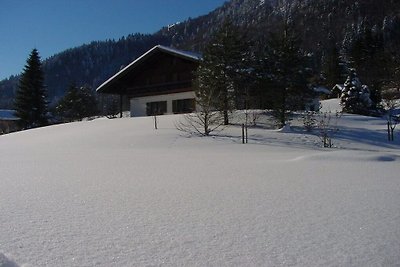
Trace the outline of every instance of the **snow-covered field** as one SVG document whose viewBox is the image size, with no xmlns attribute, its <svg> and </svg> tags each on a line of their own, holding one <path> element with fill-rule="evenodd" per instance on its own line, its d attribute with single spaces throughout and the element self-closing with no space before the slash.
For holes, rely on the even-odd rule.
<svg viewBox="0 0 400 267">
<path fill-rule="evenodd" d="M 286 132 L 256 128 L 249 129 L 249 145 L 241 144 L 239 127 L 233 126 L 213 137 L 188 137 L 174 128 L 174 122 L 181 116 L 163 116 L 158 118 L 159 129 L 154 131 L 152 118 L 97 119 L 93 121 L 71 123 L 0 136 L 0 266 L 269 266 L 400 266 L 400 136 L 397 131 L 395 143 L 387 143 L 385 121 L 381 119 L 344 114 L 338 123 L 340 130 L 333 139 L 335 148 L 323 149 L 317 136 L 300 131 Z"/>
</svg>

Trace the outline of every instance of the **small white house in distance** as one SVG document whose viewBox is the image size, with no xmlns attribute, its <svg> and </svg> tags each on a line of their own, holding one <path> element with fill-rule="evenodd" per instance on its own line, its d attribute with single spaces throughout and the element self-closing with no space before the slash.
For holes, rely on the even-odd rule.
<svg viewBox="0 0 400 267">
<path fill-rule="evenodd" d="M 0 135 L 3 134 L 5 134 L 19 130 L 18 123 L 19 118 L 15 116 L 15 110 L 0 110 Z"/>
<path fill-rule="evenodd" d="M 196 110 L 195 101 L 195 94 L 192 87 L 193 73 L 198 67 L 201 57 L 200 55 L 192 52 L 183 51 L 161 45 L 157 45 L 145 53 L 99 86 L 96 91 L 100 93 L 119 95 L 121 100 L 120 103 L 120 109 L 122 112 L 122 99 L 125 97 L 129 99 L 131 117 L 169 114 L 189 113 Z"/>
</svg>

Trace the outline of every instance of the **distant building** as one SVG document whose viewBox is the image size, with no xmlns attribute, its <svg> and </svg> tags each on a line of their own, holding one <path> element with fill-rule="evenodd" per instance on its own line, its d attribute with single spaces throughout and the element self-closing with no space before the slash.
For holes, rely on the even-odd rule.
<svg viewBox="0 0 400 267">
<path fill-rule="evenodd" d="M 310 99 L 309 99 L 308 103 L 305 104 L 304 110 L 309 111 L 319 111 L 320 109 L 320 100 L 325 99 L 331 94 L 331 91 L 325 87 L 321 86 L 318 86 L 313 88 L 314 93 L 314 97 Z"/>
<path fill-rule="evenodd" d="M 15 110 L 0 110 L 0 134 L 5 134 L 16 131 L 17 131 L 21 129 L 18 127 L 18 121 L 20 119 L 15 116 Z"/>
<path fill-rule="evenodd" d="M 340 98 L 341 95 L 344 87 L 344 84 L 336 84 L 332 89 L 332 95 L 335 97 Z"/>
<path fill-rule="evenodd" d="M 124 98 L 129 100 L 129 109 L 132 117 L 168 114 L 188 113 L 196 110 L 194 89 L 192 88 L 193 72 L 198 68 L 201 57 L 199 54 L 183 51 L 168 47 L 157 45 L 145 53 L 106 81 L 95 90 L 100 93 L 120 95 L 120 109 L 122 113 Z"/>
</svg>

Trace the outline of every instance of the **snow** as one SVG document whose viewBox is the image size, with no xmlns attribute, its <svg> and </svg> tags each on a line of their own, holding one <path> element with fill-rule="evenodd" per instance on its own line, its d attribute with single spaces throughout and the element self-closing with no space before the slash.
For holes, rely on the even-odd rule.
<svg viewBox="0 0 400 267">
<path fill-rule="evenodd" d="M 202 59 L 202 55 L 198 53 L 190 51 L 179 50 L 172 47 L 162 46 L 164 45 L 159 45 L 155 47 L 157 47 L 162 50 L 167 51 L 173 54 L 183 56 L 181 57 L 189 58 L 195 61 L 199 61 Z"/>
<path fill-rule="evenodd" d="M 14 261 L 10 259 L 5 255 L 2 253 L 0 253 L 0 266 L 3 267 L 18 267 L 18 266 Z"/>
<path fill-rule="evenodd" d="M 322 112 L 342 112 L 342 108 L 340 104 L 340 99 L 336 98 L 331 99 L 325 100 L 324 99 L 322 106 L 320 110 Z M 352 123 L 351 120 L 350 123 Z"/>
<path fill-rule="evenodd" d="M 292 122 L 292 131 L 267 130 L 257 127 L 249 128 L 249 144 L 241 145 L 240 126 L 232 126 L 212 137 L 187 137 L 173 127 L 180 115 L 162 116 L 158 118 L 158 130 L 154 130 L 152 117 L 112 119 L 103 119 L 53 126 L 0 136 L 1 153 L 0 158 L 0 266 L 251 266 L 397 266 L 400 262 L 400 173 L 399 133 L 395 137 L 398 141 L 391 143 L 386 142 L 385 120 L 375 118 L 344 114 L 338 122 L 340 130 L 333 140 L 335 149 L 322 149 L 318 136 L 303 132 Z M 339 105 L 330 99 L 330 109 Z"/>
<path fill-rule="evenodd" d="M 9 121 L 14 120 L 14 121 L 19 119 L 15 116 L 15 110 L 8 110 L 0 109 L 0 120 L 11 120 Z"/>
</svg>

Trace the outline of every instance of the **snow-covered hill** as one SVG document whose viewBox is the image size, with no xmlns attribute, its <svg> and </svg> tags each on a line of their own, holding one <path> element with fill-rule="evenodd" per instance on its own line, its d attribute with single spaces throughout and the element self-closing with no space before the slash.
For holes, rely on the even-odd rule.
<svg viewBox="0 0 400 267">
<path fill-rule="evenodd" d="M 239 127 L 233 126 L 213 137 L 187 137 L 174 128 L 174 122 L 181 116 L 163 116 L 158 119 L 159 129 L 154 131 L 152 118 L 101 119 L 55 126 L 0 136 L 0 266 L 167 266 L 397 266 L 400 262 L 400 143 L 389 144 L 386 140 L 385 121 L 380 119 L 344 114 L 338 122 L 340 130 L 334 138 L 335 149 L 322 149 L 318 136 L 300 131 L 286 132 L 253 128 L 249 130 L 249 145 L 241 145 Z"/>
</svg>

